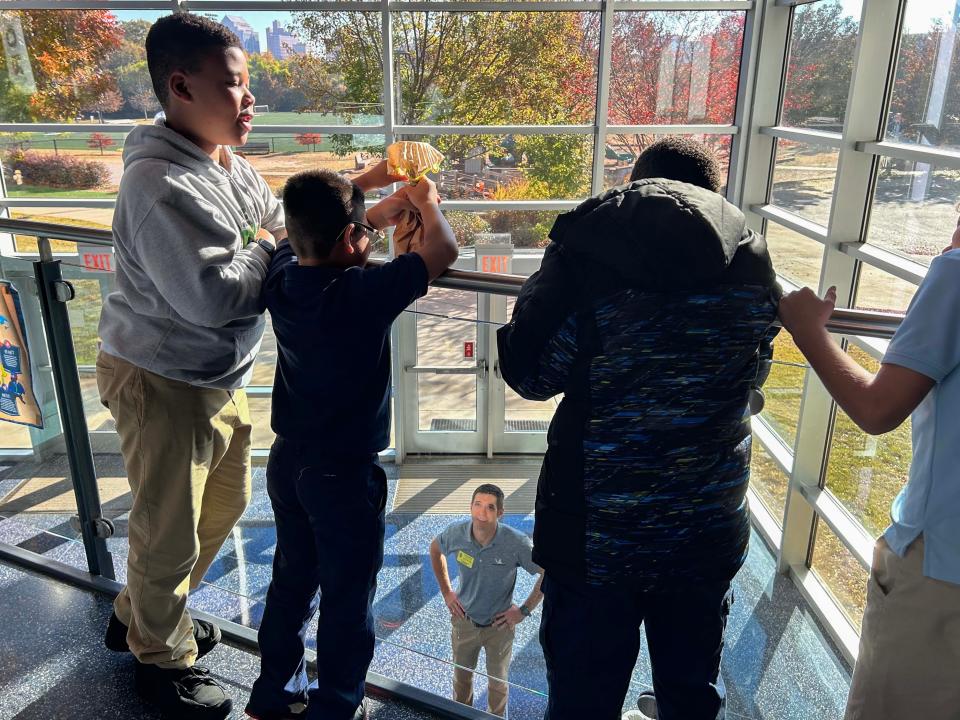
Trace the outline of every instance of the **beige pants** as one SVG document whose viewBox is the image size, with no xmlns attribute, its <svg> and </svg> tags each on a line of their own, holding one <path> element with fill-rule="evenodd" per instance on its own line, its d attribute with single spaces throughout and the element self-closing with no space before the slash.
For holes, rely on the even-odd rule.
<svg viewBox="0 0 960 720">
<path fill-rule="evenodd" d="M 515 628 L 501 629 L 492 627 L 478 628 L 467 618 L 453 618 L 451 640 L 455 666 L 453 687 L 454 699 L 458 702 L 469 705 L 473 705 L 473 671 L 477 665 L 481 648 L 485 651 L 486 667 L 489 680 L 488 692 L 489 712 L 501 717 L 505 715 L 508 693 L 507 679 L 511 662 Z"/>
<path fill-rule="evenodd" d="M 223 543 L 249 502 L 251 491 L 250 449 L 252 429 L 245 392 L 202 388 L 161 377 L 101 351 L 97 359 L 97 380 L 101 400 L 115 419 L 132 496 L 132 506 L 129 514 L 127 584 L 113 604 L 118 618 L 129 627 L 127 642 L 138 661 L 168 667 L 189 667 L 195 662 L 197 649 L 186 604 L 189 589 L 196 588 Z"/>
<path fill-rule="evenodd" d="M 859 655 L 854 672 L 844 720 L 902 720 L 907 717 L 928 720 L 960 720 L 960 586 L 926 577 L 922 573 L 924 545 L 922 537 L 911 544 L 903 558 L 896 555 L 882 538 L 876 543 L 872 570 L 868 584 L 867 601 L 862 627 Z"/>
</svg>

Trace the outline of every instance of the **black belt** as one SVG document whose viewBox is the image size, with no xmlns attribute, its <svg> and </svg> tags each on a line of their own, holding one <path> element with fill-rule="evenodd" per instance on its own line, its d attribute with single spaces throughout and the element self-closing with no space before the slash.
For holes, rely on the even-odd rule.
<svg viewBox="0 0 960 720">
<path fill-rule="evenodd" d="M 493 622 L 488 623 L 486 624 L 482 624 L 478 623 L 471 618 L 468 618 L 473 625 L 477 628 L 487 628 L 492 626 Z"/>
</svg>

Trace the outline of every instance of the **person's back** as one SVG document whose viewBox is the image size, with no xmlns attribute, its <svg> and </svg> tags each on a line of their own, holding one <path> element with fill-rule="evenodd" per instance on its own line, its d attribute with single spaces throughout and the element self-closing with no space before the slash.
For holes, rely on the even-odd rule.
<svg viewBox="0 0 960 720">
<path fill-rule="evenodd" d="M 290 240 L 280 244 L 265 285 L 265 299 L 277 338 L 278 362 L 273 397 L 272 426 L 277 434 L 267 467 L 267 484 L 277 527 L 276 560 L 260 629 L 261 673 L 253 688 L 247 711 L 252 717 L 285 717 L 290 706 L 309 700 L 306 719 L 341 720 L 363 717 L 364 678 L 374 650 L 372 603 L 382 559 L 387 484 L 376 454 L 388 445 L 390 422 L 390 324 L 409 304 L 426 293 L 428 283 L 447 269 L 458 256 L 454 236 L 439 211 L 435 185 L 425 178 L 414 188 L 402 188 L 365 213 L 362 189 L 328 170 L 296 174 L 287 182 L 283 194 Z M 424 247 L 378 267 L 367 266 L 372 237 L 412 209 L 422 215 Z M 307 692 L 303 638 L 318 605 L 317 654 L 318 684 Z M 372 170 L 386 183 L 386 164 L 382 163 Z"/>
<path fill-rule="evenodd" d="M 702 625 L 706 617 L 721 616 L 731 580 L 745 558 L 749 534 L 749 512 L 745 501 L 750 459 L 749 394 L 765 380 L 772 351 L 778 289 L 763 238 L 745 229 L 744 216 L 714 191 L 720 185 L 666 179 L 663 173 L 634 175 L 634 182 L 593 198 L 556 221 L 541 270 L 524 285 L 510 324 L 498 332 L 501 370 L 507 382 L 525 398 L 542 399 L 565 393 L 548 432 L 548 447 L 539 481 L 534 534 L 534 560 L 546 570 L 544 590 L 548 602 L 566 592 L 620 602 L 639 597 L 626 612 L 589 612 L 595 622 L 609 622 L 611 652 L 596 665 L 619 678 L 616 646 L 645 618 L 664 717 L 708 718 L 722 700 L 711 671 L 687 678 L 692 691 L 680 694 L 669 678 L 682 674 L 650 633 L 667 626 L 677 650 L 694 635 L 723 642 Z M 551 683 L 551 720 L 587 712 L 572 688 L 583 698 L 609 695 L 610 709 L 594 716 L 608 717 L 623 699 L 619 688 L 593 692 L 563 675 L 563 651 L 555 650 L 558 672 Z M 683 620 L 655 616 L 654 607 L 679 609 L 700 593 L 704 605 L 689 608 Z M 619 659 L 632 667 L 637 651 L 628 640 Z M 713 648 L 687 648 L 693 665 L 698 652 L 720 653 Z M 561 635 L 562 618 L 553 623 Z M 599 641 L 605 630 L 594 626 Z"/>
</svg>

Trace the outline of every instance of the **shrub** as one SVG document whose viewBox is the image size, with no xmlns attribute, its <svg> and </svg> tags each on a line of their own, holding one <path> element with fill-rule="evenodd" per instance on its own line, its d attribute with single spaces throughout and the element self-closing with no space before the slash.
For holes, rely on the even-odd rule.
<svg viewBox="0 0 960 720">
<path fill-rule="evenodd" d="M 88 189 L 98 187 L 109 180 L 109 172 L 106 165 L 98 162 L 80 160 L 68 155 L 56 155 L 31 151 L 9 153 L 6 164 L 11 172 L 20 170 L 25 183 L 30 185 L 69 189 Z"/>
<path fill-rule="evenodd" d="M 459 247 L 476 245 L 475 235 L 479 233 L 490 232 L 490 227 L 486 220 L 477 213 L 457 211 L 451 211 L 444 214 L 456 238 Z"/>
</svg>

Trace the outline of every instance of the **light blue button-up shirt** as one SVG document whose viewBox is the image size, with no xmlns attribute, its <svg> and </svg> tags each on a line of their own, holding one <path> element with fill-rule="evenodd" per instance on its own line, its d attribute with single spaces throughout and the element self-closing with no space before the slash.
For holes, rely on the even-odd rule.
<svg viewBox="0 0 960 720">
<path fill-rule="evenodd" d="M 893 551 L 902 557 L 910 544 L 922 534 L 925 550 L 923 571 L 926 576 L 960 585 L 960 316 L 960 250 L 954 250 L 933 260 L 927 275 L 914 296 L 903 323 L 892 340 L 882 362 L 907 367 L 937 382 L 912 415 L 912 438 L 913 454 L 908 483 L 894 500 L 891 512 L 892 523 L 883 536 Z"/>
</svg>

